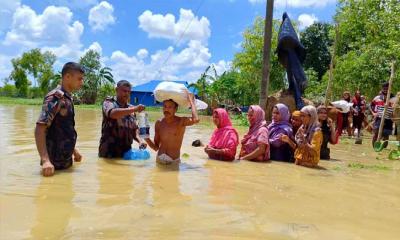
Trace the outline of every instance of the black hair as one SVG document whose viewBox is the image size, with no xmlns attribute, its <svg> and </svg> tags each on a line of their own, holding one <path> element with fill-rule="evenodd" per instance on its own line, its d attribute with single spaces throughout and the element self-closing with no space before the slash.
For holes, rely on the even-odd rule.
<svg viewBox="0 0 400 240">
<path fill-rule="evenodd" d="M 389 83 L 387 82 L 386 82 L 382 84 L 382 88 L 388 88 L 389 87 Z"/>
<path fill-rule="evenodd" d="M 63 67 L 61 73 L 62 77 L 64 77 L 67 73 L 76 72 L 80 72 L 80 73 L 84 74 L 85 72 L 84 68 L 79 64 L 75 62 L 67 62 Z"/>
<path fill-rule="evenodd" d="M 120 80 L 119 82 L 118 80 L 117 87 L 122 87 L 120 86 L 127 87 L 131 88 L 132 86 L 130 82 L 126 80 Z"/>
</svg>

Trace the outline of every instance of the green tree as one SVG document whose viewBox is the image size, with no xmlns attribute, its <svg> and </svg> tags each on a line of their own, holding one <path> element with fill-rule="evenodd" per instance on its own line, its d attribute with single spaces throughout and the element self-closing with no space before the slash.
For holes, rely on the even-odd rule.
<svg viewBox="0 0 400 240">
<path fill-rule="evenodd" d="M 218 75 L 213 64 L 210 64 L 201 75 L 199 79 L 194 83 L 190 83 L 189 87 L 193 87 L 196 89 L 201 100 L 210 102 L 209 101 L 208 97 L 209 93 L 209 88 L 213 81 L 215 81 L 218 77 Z"/>
<path fill-rule="evenodd" d="M 230 70 L 230 71 L 225 72 L 217 79 L 210 86 L 208 91 L 212 99 L 216 101 L 221 104 L 230 105 L 235 105 L 240 104 L 240 102 L 241 98 L 239 89 L 237 87 L 237 82 L 239 75 L 239 73 L 235 71 Z"/>
<path fill-rule="evenodd" d="M 28 92 L 28 88 L 30 84 L 30 83 L 25 72 L 22 68 L 19 63 L 19 59 L 18 58 L 16 59 L 12 59 L 13 70 L 11 73 L 9 78 L 15 82 L 15 86 L 17 90 L 18 94 L 17 95 L 21 97 L 27 97 Z"/>
<path fill-rule="evenodd" d="M 26 97 L 28 93 L 29 81 L 27 76 L 29 75 L 33 77 L 35 83 L 38 83 L 39 91 L 38 89 L 39 95 L 45 94 L 49 89 L 50 78 L 51 80 L 54 74 L 53 71 L 53 66 L 56 60 L 56 56 L 52 53 L 48 51 L 42 53 L 40 49 L 33 49 L 29 51 L 24 53 L 23 53 L 21 57 L 12 59 L 13 70 L 10 75 L 10 79 L 15 81 L 15 85 L 18 90 L 20 96 Z"/>
<path fill-rule="evenodd" d="M 338 56 L 334 72 L 333 93 L 338 97 L 344 89 L 352 91 L 359 89 L 371 99 L 379 91 L 381 83 L 387 81 L 390 75 L 390 62 L 397 59 L 397 69 L 399 69 L 400 49 L 400 13 L 400 5 L 398 0 L 366 0 L 362 1 L 350 0 L 340 0 L 337 13 L 335 19 L 339 26 L 339 40 L 337 44 L 337 50 Z M 400 91 L 400 74 L 397 74 L 393 82 L 394 91 Z"/>
<path fill-rule="evenodd" d="M 262 73 L 263 55 L 262 55 L 264 40 L 263 41 L 264 31 L 264 19 L 260 17 L 257 17 L 252 26 L 248 27 L 243 33 L 242 50 L 234 56 L 233 65 L 234 70 L 238 72 L 239 74 L 237 81 L 237 87 L 240 91 L 241 100 L 240 103 L 246 105 L 257 103 L 259 97 L 257 93 L 259 92 Z M 270 67 L 271 65 L 269 89 L 271 93 L 285 87 L 284 75 L 285 77 L 285 69 L 279 64 L 277 55 L 273 50 L 271 53 Z M 274 19 L 272 33 L 272 49 L 276 49 L 277 45 L 277 40 L 280 23 L 280 21 Z"/>
<path fill-rule="evenodd" d="M 82 88 L 78 94 L 80 96 L 82 103 L 91 104 L 95 103 L 100 89 L 102 85 L 109 83 L 110 84 L 114 84 L 114 82 L 111 68 L 107 67 L 102 67 L 100 60 L 101 56 L 98 52 L 93 50 L 90 50 L 85 53 L 85 55 L 80 58 L 80 63 L 85 69 L 85 77 L 84 84 Z"/>
<path fill-rule="evenodd" d="M 61 85 L 62 75 L 61 76 L 61 71 L 58 71 L 60 72 L 54 74 L 50 80 L 49 88 L 52 89 L 56 88 L 59 85 Z"/>
<path fill-rule="evenodd" d="M 0 88 L 0 95 L 2 96 L 11 97 L 15 97 L 17 93 L 16 87 L 14 85 L 6 83 L 3 87 Z"/>
<path fill-rule="evenodd" d="M 318 80 L 321 80 L 323 76 L 329 68 L 329 66 L 331 59 L 330 48 L 333 44 L 333 40 L 330 36 L 330 32 L 333 28 L 332 25 L 325 23 L 314 23 L 302 32 L 300 33 L 301 37 L 301 41 L 305 48 L 307 53 L 306 58 L 304 64 L 304 69 L 313 69 L 317 74 Z"/>
<path fill-rule="evenodd" d="M 98 101 L 103 101 L 106 97 L 115 95 L 115 88 L 114 84 L 109 83 L 105 83 L 105 84 L 101 86 L 98 93 L 98 98 L 97 96 Z"/>
</svg>

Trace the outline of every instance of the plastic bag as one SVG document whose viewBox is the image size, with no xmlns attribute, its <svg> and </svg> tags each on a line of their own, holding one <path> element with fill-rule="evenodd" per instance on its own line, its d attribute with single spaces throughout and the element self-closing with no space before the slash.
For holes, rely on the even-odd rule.
<svg viewBox="0 0 400 240">
<path fill-rule="evenodd" d="M 189 91 L 185 86 L 185 85 L 169 81 L 165 81 L 158 84 L 153 92 L 154 94 L 155 99 L 159 102 L 163 102 L 163 101 L 171 99 L 175 102 L 181 107 L 185 108 L 189 108 L 190 104 L 188 100 L 187 92 Z M 201 110 L 205 109 L 209 106 L 204 102 L 200 100 L 196 99 L 195 100 L 195 104 L 197 109 Z"/>
<path fill-rule="evenodd" d="M 148 150 L 144 149 L 131 149 L 124 153 L 123 158 L 125 160 L 146 160 L 150 158 L 150 153 Z"/>
<path fill-rule="evenodd" d="M 335 101 L 330 103 L 335 107 L 339 109 L 338 110 L 342 113 L 348 113 L 353 105 L 354 104 L 350 102 L 350 103 L 344 100 L 338 100 L 340 101 Z"/>
</svg>

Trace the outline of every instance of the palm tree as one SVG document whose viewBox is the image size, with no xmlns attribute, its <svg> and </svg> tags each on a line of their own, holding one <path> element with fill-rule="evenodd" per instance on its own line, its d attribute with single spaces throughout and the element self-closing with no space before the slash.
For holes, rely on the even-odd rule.
<svg viewBox="0 0 400 240">
<path fill-rule="evenodd" d="M 115 83 L 112 72 L 112 69 L 108 67 L 105 67 L 101 68 L 98 75 L 99 79 L 98 84 L 98 88 L 99 88 L 103 85 L 108 83 L 113 84 Z"/>
<path fill-rule="evenodd" d="M 212 82 L 216 81 L 219 77 L 213 64 L 210 64 L 201 75 L 199 79 L 194 83 L 192 83 L 188 86 L 190 87 L 194 87 L 198 92 L 198 94 L 203 101 L 207 101 L 208 89 L 208 88 Z M 213 75 L 209 74 L 209 73 L 211 70 Z"/>
<path fill-rule="evenodd" d="M 89 72 L 85 73 L 85 80 L 84 84 L 81 99 L 82 97 L 82 102 L 86 104 L 93 104 L 96 102 L 99 89 L 105 84 L 109 83 L 111 84 L 115 84 L 112 73 L 112 69 L 108 67 L 104 67 L 95 72 Z"/>
</svg>

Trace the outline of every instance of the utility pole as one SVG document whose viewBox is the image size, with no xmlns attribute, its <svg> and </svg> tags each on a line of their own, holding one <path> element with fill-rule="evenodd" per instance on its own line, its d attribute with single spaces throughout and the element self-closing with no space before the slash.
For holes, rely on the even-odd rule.
<svg viewBox="0 0 400 240">
<path fill-rule="evenodd" d="M 267 0 L 265 21 L 264 36 L 263 60 L 262 77 L 260 88 L 260 95 L 259 104 L 261 108 L 265 110 L 266 108 L 267 101 L 268 95 L 268 89 L 270 73 L 270 60 L 271 46 L 272 32 L 273 12 L 273 8 L 274 0 Z"/>
</svg>

